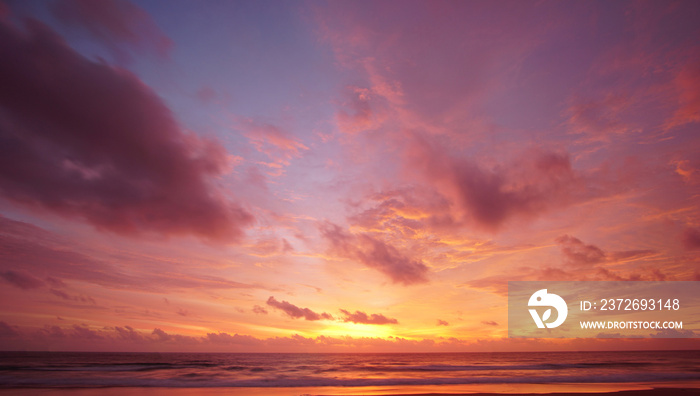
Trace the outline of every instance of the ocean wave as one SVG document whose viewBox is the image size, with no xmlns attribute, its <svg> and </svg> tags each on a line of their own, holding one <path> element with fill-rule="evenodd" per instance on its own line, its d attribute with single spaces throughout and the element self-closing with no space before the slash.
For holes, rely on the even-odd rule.
<svg viewBox="0 0 700 396">
<path fill-rule="evenodd" d="M 239 380 L 229 380 L 213 378 L 194 373 L 190 373 L 174 378 L 130 378 L 96 377 L 27 378 L 22 378 L 0 376 L 0 388 L 33 387 L 160 387 L 314 387 L 335 386 L 348 387 L 373 386 L 446 385 L 556 383 L 619 383 L 685 381 L 700 381 L 700 375 L 689 373 L 648 373 L 609 375 L 593 375 L 589 376 L 575 375 L 541 376 L 468 377 L 408 378 L 356 378 L 352 379 L 313 377 L 304 377 L 294 378 L 282 376 Z"/>
<path fill-rule="evenodd" d="M 258 354 L 174 353 L 170 354 L 126 353 L 0 353 L 0 388 L 44 387 L 239 387 L 374 386 L 477 384 L 636 382 L 700 381 L 700 361 L 696 351 L 643 351 L 639 352 L 609 352 L 441 354 Z"/>
<path fill-rule="evenodd" d="M 341 371 L 396 372 L 442 372 L 465 371 L 490 371 L 494 372 L 505 371 L 553 370 L 579 369 L 594 368 L 613 368 L 642 367 L 651 365 L 651 363 L 635 362 L 600 362 L 598 363 L 573 363 L 569 364 L 563 363 L 549 363 L 527 364 L 505 365 L 440 365 L 436 364 L 426 365 L 401 365 L 397 364 L 385 365 L 350 365 L 337 368 L 337 367 L 319 370 L 325 372 L 336 371 L 343 370 Z"/>
</svg>

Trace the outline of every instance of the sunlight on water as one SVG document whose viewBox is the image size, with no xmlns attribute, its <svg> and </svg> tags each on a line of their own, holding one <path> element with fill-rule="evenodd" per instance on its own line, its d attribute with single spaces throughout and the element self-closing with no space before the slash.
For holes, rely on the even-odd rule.
<svg viewBox="0 0 700 396">
<path fill-rule="evenodd" d="M 313 393 L 344 394 L 362 391 L 372 394 L 394 393 L 398 389 L 410 393 L 416 390 L 429 391 L 452 389 L 460 391 L 509 393 L 525 389 L 542 390 L 546 388 L 558 391 L 574 383 L 577 391 L 606 391 L 649 388 L 648 383 L 674 384 L 680 382 L 700 385 L 700 359 L 695 351 L 650 352 L 565 352 L 543 353 L 466 353 L 444 354 L 212 354 L 82 353 L 3 353 L 0 357 L 0 388 L 52 388 L 147 387 L 151 389 L 166 388 L 207 388 L 216 395 L 216 389 L 246 387 L 246 394 L 254 394 L 258 388 L 264 389 L 263 394 L 272 394 L 277 388 L 316 389 Z"/>
</svg>

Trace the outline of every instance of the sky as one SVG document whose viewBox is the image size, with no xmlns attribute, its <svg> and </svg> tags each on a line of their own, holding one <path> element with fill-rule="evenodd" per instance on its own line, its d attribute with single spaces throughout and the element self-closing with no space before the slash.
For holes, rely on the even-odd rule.
<svg viewBox="0 0 700 396">
<path fill-rule="evenodd" d="M 306 1 L 0 1 L 0 328 L 0 350 L 319 352 L 420 352 L 700 348 L 699 339 L 509 339 L 507 335 L 507 281 L 700 281 L 700 3 L 693 1 L 382 1 L 376 2 Z"/>
</svg>

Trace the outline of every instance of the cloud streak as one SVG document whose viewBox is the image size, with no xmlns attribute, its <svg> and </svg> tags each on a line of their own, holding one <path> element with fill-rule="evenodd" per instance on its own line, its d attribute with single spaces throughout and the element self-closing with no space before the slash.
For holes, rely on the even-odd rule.
<svg viewBox="0 0 700 396">
<path fill-rule="evenodd" d="M 24 290 L 39 288 L 44 286 L 46 284 L 44 282 L 22 271 L 18 271 L 8 270 L 0 273 L 0 277 L 12 285 Z"/>
<path fill-rule="evenodd" d="M 333 319 L 332 315 L 325 313 L 317 313 L 307 308 L 301 308 L 286 301 L 278 301 L 271 295 L 265 304 L 282 311 L 294 319 L 303 318 L 308 321 L 329 320 Z"/>
<path fill-rule="evenodd" d="M 394 318 L 389 318 L 381 314 L 374 314 L 368 315 L 367 313 L 360 311 L 356 311 L 353 313 L 343 309 L 339 310 L 346 316 L 341 319 L 345 322 L 350 322 L 358 324 L 370 324 L 377 325 L 398 324 L 398 320 Z"/>
<path fill-rule="evenodd" d="M 270 158 L 285 165 L 289 165 L 289 161 L 293 158 L 298 157 L 309 148 L 295 138 L 287 131 L 275 125 L 248 118 L 239 118 L 239 127 L 244 130 L 244 135 L 248 138 L 251 144 L 260 152 L 265 154 Z"/>
<path fill-rule="evenodd" d="M 155 291 L 186 289 L 243 289 L 257 287 L 253 285 L 233 281 L 222 277 L 199 275 L 195 276 L 175 271 L 150 273 L 141 269 L 137 274 L 113 261 L 96 258 L 53 234 L 37 227 L 0 216 L 0 255 L 6 258 L 0 262 L 0 273 L 5 280 L 18 287 L 28 289 L 41 287 L 46 284 L 36 277 L 45 278 L 55 289 L 65 286 L 63 282 L 57 279 L 82 281 L 97 284 L 108 288 Z"/>
</svg>

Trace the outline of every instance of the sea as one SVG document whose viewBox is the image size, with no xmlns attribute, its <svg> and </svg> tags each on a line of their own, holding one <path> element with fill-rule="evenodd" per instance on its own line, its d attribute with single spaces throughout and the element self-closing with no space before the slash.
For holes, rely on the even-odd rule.
<svg viewBox="0 0 700 396">
<path fill-rule="evenodd" d="M 36 352 L 0 352 L 0 389 L 146 387 L 161 388 L 250 388 L 343 387 L 387 387 L 428 385 L 511 384 L 583 384 L 668 383 L 679 382 L 700 384 L 700 351 L 642 351 L 616 352 L 442 353 L 345 353 L 313 354 L 283 353 L 102 353 Z"/>
</svg>

